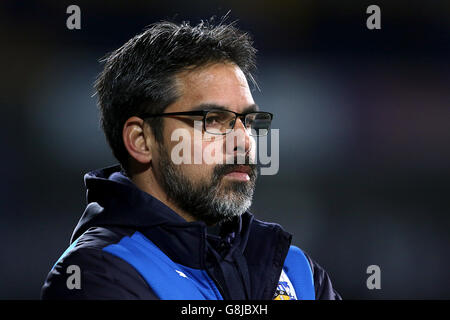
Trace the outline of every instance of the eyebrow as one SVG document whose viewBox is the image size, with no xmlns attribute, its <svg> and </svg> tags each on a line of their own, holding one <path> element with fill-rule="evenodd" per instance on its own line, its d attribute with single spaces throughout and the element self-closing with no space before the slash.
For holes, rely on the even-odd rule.
<svg viewBox="0 0 450 320">
<path fill-rule="evenodd" d="M 210 110 L 214 109 L 231 111 L 230 109 L 224 106 L 212 103 L 206 103 L 195 106 L 190 111 L 206 110 Z M 258 105 L 254 104 L 248 105 L 250 106 L 245 107 L 242 113 L 252 112 L 257 111 L 259 111 L 259 109 Z"/>
</svg>

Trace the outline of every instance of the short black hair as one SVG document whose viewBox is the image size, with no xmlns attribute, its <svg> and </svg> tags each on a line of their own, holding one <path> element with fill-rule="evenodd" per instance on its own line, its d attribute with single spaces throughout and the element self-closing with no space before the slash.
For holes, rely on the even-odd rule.
<svg viewBox="0 0 450 320">
<path fill-rule="evenodd" d="M 98 97 L 98 104 L 100 111 L 100 123 L 114 155 L 126 173 L 128 170 L 128 153 L 123 142 L 122 133 L 124 123 L 132 116 L 138 116 L 144 113 L 160 113 L 178 98 L 174 77 L 177 73 L 218 62 L 230 62 L 236 64 L 244 73 L 248 81 L 257 86 L 252 73 L 255 68 L 255 57 L 256 53 L 251 36 L 235 27 L 236 22 L 225 23 L 225 16 L 218 24 L 214 25 L 214 18 L 202 22 L 192 27 L 189 22 L 176 23 L 165 21 L 152 24 L 140 34 L 135 36 L 119 48 L 100 61 L 105 63 L 103 71 L 98 76 L 94 86 Z M 148 121 L 156 140 L 162 143 L 162 118 L 153 118 Z"/>
</svg>

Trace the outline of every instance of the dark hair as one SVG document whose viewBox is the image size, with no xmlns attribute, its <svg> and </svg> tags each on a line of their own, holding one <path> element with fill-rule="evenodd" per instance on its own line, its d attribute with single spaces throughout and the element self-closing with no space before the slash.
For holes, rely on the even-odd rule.
<svg viewBox="0 0 450 320">
<path fill-rule="evenodd" d="M 142 33 L 132 38 L 121 47 L 108 55 L 101 61 L 105 63 L 104 69 L 99 75 L 95 83 L 95 88 L 98 99 L 101 125 L 113 153 L 126 172 L 128 168 L 128 153 L 124 145 L 122 137 L 123 124 L 132 116 L 138 116 L 143 113 L 160 113 L 178 98 L 174 78 L 177 73 L 217 62 L 231 62 L 237 65 L 243 72 L 249 82 L 256 86 L 252 73 L 255 67 L 255 50 L 250 35 L 237 29 L 233 23 L 224 24 L 225 17 L 219 24 L 213 25 L 213 19 L 204 21 L 192 27 L 187 21 L 180 24 L 165 21 L 152 24 Z M 162 142 L 162 118 L 155 118 L 148 121 L 158 142 Z"/>
</svg>

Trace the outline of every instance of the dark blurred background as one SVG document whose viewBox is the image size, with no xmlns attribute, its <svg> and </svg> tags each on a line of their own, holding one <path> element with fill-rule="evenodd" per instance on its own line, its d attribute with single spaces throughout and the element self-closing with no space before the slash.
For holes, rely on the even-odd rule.
<svg viewBox="0 0 450 320">
<path fill-rule="evenodd" d="M 449 65 L 450 1 L 308 1 L 296 0 L 274 1 L 78 1 L 2 1 L 0 5 L 1 67 L 0 85 L 1 125 L 0 140 L 2 144 L 0 198 L 0 299 L 38 299 L 41 286 L 49 270 L 68 245 L 71 233 L 85 207 L 84 172 L 115 163 L 98 124 L 98 115 L 92 85 L 101 67 L 98 60 L 152 23 L 164 19 L 196 23 L 213 15 L 222 16 L 231 10 L 230 20 L 239 19 L 238 26 L 253 35 L 258 52 L 257 78 L 261 91 L 254 90 L 255 101 L 265 110 L 275 114 L 273 127 L 280 130 L 280 168 L 277 175 L 259 177 L 252 211 L 258 218 L 279 223 L 294 235 L 294 243 L 306 251 L 328 271 L 337 290 L 347 299 L 450 299 L 450 147 L 450 114 Z M 381 30 L 368 30 L 366 7 L 375 3 L 381 7 Z M 73 3 L 81 8 L 81 30 L 68 30 L 66 8 Z M 381 268 L 381 290 L 368 290 L 366 268 L 373 263 Z"/>
</svg>

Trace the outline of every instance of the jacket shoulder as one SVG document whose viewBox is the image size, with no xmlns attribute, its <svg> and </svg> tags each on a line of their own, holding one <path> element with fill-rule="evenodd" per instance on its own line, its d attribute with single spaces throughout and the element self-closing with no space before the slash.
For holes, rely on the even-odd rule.
<svg viewBox="0 0 450 320">
<path fill-rule="evenodd" d="M 122 238 L 129 235 L 131 231 L 119 228 L 110 228 L 94 227 L 89 229 L 71 244 L 54 265 L 47 277 L 41 291 L 41 299 L 53 299 L 61 300 L 96 299 L 158 299 L 141 275 L 129 264 L 123 260 L 103 250 L 106 246 L 119 242 Z"/>
</svg>

